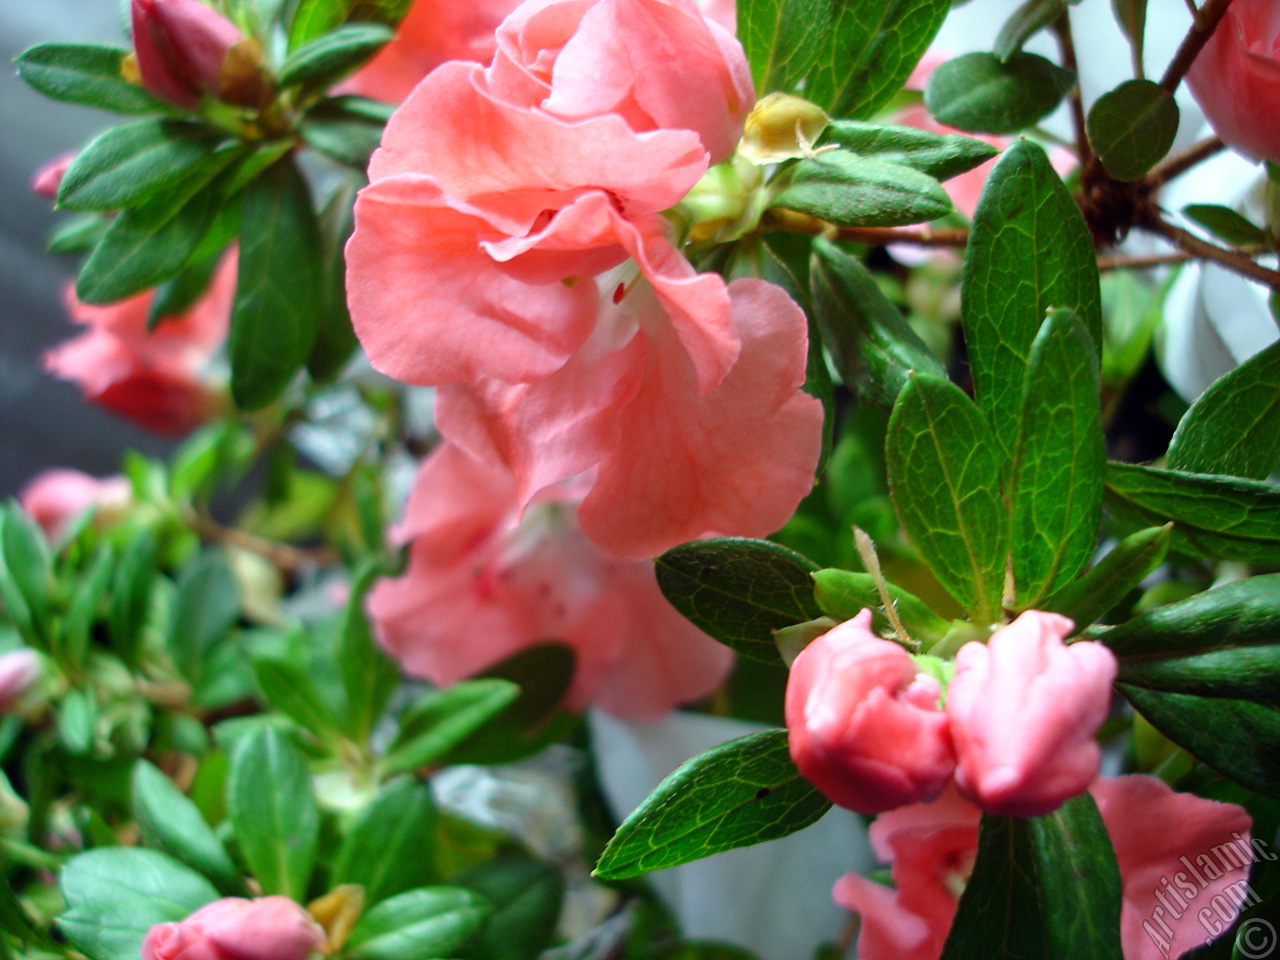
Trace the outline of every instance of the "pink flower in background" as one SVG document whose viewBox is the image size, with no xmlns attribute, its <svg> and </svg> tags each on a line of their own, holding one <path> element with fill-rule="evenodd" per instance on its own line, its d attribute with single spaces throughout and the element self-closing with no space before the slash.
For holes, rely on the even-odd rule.
<svg viewBox="0 0 1280 960">
<path fill-rule="evenodd" d="M 961 792 L 989 812 L 1009 816 L 1038 816 L 1050 813 L 1068 799 L 1084 791 L 1097 776 L 1102 753 L 1093 736 L 1107 716 L 1117 664 L 1113 653 L 1098 642 L 1063 643 L 1074 627 L 1070 620 L 1057 614 L 1027 611 L 1011 624 L 995 632 L 987 643 L 969 642 L 956 655 L 956 672 L 948 688 L 946 710 L 958 760 L 956 779 Z"/>
<path fill-rule="evenodd" d="M 77 382 L 88 399 L 154 432 L 181 436 L 205 421 L 218 408 L 220 392 L 208 378 L 209 363 L 226 338 L 236 280 L 235 256 L 227 254 L 204 295 L 183 314 L 164 318 L 152 332 L 147 331 L 152 291 L 112 304 L 99 306 L 81 303 L 69 288 L 66 301 L 73 320 L 88 327 L 84 333 L 45 354 L 45 368 L 56 376 Z"/>
<path fill-rule="evenodd" d="M 31 187 L 34 192 L 51 200 L 55 200 L 63 177 L 76 156 L 75 151 L 69 151 L 61 154 L 41 166 L 35 173 L 32 180 Z"/>
<path fill-rule="evenodd" d="M 325 941 L 322 929 L 300 905 L 285 896 L 269 896 L 256 899 L 225 898 L 204 906 L 180 922 L 157 924 L 150 929 L 142 942 L 141 960 L 302 960 L 323 949 Z"/>
<path fill-rule="evenodd" d="M 403 577 L 381 581 L 368 596 L 368 609 L 381 643 L 408 673 L 444 686 L 470 676 L 536 643 L 555 640 L 573 647 L 577 666 L 565 705 L 578 710 L 591 703 L 620 717 L 655 720 L 677 705 L 703 697 L 722 682 L 732 662 L 732 652 L 701 633 L 669 606 L 658 587 L 651 563 L 622 560 L 603 553 L 578 531 L 572 510 L 579 483 L 550 487 L 518 516 L 514 482 L 508 474 L 446 442 L 423 462 L 395 538 L 410 544 L 410 564 Z"/>
<path fill-rule="evenodd" d="M 1208 909 L 1217 923 L 1220 908 L 1233 917 L 1239 912 L 1252 853 L 1249 835 L 1252 820 L 1242 807 L 1175 792 L 1156 777 L 1132 775 L 1111 779 L 1098 779 L 1090 789 L 1115 850 L 1122 883 L 1120 934 L 1125 960 L 1172 960 L 1211 939 L 1231 922 L 1206 926 L 1200 912 Z M 895 890 L 855 873 L 837 881 L 833 894 L 839 904 L 862 915 L 857 957 L 863 960 L 938 960 L 977 854 L 980 810 L 949 789 L 937 802 L 900 808 L 880 816 L 870 828 L 870 840 L 879 858 L 891 862 Z"/>
<path fill-rule="evenodd" d="M 1188 85 L 1214 131 L 1226 144 L 1255 160 L 1280 160 L 1280 8 L 1270 0 L 1234 0 L 1212 35 L 1197 57 L 1187 75 Z"/>
<path fill-rule="evenodd" d="M 901 646 L 871 633 L 871 611 L 865 611 L 812 641 L 795 659 L 788 679 L 785 706 L 791 756 L 800 772 L 835 803 L 861 813 L 876 813 L 937 797 L 950 778 L 956 762 L 945 715 L 939 706 L 940 686 L 934 677 L 918 672 L 915 662 Z"/>
<path fill-rule="evenodd" d="M 57 541 L 72 520 L 91 508 L 112 513 L 123 511 L 133 498 L 131 484 L 124 476 L 117 476 L 98 479 L 77 470 L 53 469 L 37 475 L 24 486 L 19 495 L 19 502 L 23 509 L 42 529 L 50 541 Z"/>
<path fill-rule="evenodd" d="M 33 649 L 21 648 L 0 654 L 0 715 L 12 709 L 40 675 L 41 669 L 40 657 Z"/>
</svg>

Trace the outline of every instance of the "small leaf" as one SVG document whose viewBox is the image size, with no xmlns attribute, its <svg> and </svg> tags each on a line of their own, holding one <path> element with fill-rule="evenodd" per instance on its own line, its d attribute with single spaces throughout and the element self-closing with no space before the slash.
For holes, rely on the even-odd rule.
<svg viewBox="0 0 1280 960">
<path fill-rule="evenodd" d="M 261 655 L 253 658 L 252 665 L 258 688 L 264 700 L 274 709 L 278 710 L 307 730 L 323 739 L 338 729 L 338 721 L 333 711 L 321 695 L 307 671 L 286 657 Z"/>
<path fill-rule="evenodd" d="M 991 431 L 973 403 L 951 381 L 919 374 L 908 381 L 892 411 L 886 439 L 886 460 L 891 496 L 900 520 L 911 541 L 947 591 L 980 622 L 994 622 L 1001 607 L 1009 540 L 1008 518 L 999 482 L 999 454 Z"/>
<path fill-rule="evenodd" d="M 915 128 L 847 120 L 835 120 L 827 125 L 821 142 L 836 144 L 860 157 L 879 160 L 909 167 L 941 181 L 971 170 L 994 157 L 999 150 L 984 141 L 957 134 L 941 134 Z"/>
<path fill-rule="evenodd" d="M 1044 601 L 1044 609 L 1058 612 L 1072 619 L 1079 631 L 1102 617 L 1118 604 L 1163 562 L 1172 538 L 1172 524 L 1142 529 L 1125 538 L 1117 544 L 1092 568 L 1076 580 L 1066 585 Z"/>
<path fill-rule="evenodd" d="M 604 879 L 621 879 L 690 862 L 719 852 L 786 836 L 818 820 L 832 804 L 799 774 L 790 758 L 786 730 L 768 730 L 727 742 L 690 760 L 669 776 L 620 826 L 602 854 L 593 874 Z"/>
<path fill-rule="evenodd" d="M 170 654 L 185 678 L 199 691 L 206 677 L 211 653 L 227 636 L 240 614 L 239 587 L 223 552 L 210 548 L 187 564 L 179 574 L 172 606 L 167 642 Z"/>
<path fill-rule="evenodd" d="M 243 879 L 221 843 L 192 801 L 176 788 L 166 776 L 145 760 L 139 760 L 134 766 L 131 779 L 133 811 L 143 840 L 147 845 L 184 863 L 212 881 L 224 894 L 242 894 L 244 890 Z"/>
<path fill-rule="evenodd" d="M 1128 181 L 1140 179 L 1167 154 L 1175 139 L 1179 123 L 1179 109 L 1172 95 L 1153 81 L 1133 79 L 1126 81 L 1099 97 L 1090 109 L 1086 125 L 1089 141 L 1106 170 L 1116 179 Z"/>
<path fill-rule="evenodd" d="M 869 574 L 836 569 L 824 569 L 813 573 L 815 598 L 825 614 L 839 621 L 851 620 L 865 607 L 873 611 L 873 628 L 878 634 L 887 632 L 892 628 L 885 614 L 873 577 Z M 899 617 L 913 638 L 924 641 L 926 647 L 941 639 L 951 627 L 950 623 L 932 612 L 922 601 L 907 591 L 888 583 L 888 589 Z"/>
<path fill-rule="evenodd" d="M 455 884 L 478 892 L 493 908 L 482 928 L 461 953 L 465 960 L 534 960 L 549 944 L 555 932 L 565 895 L 565 878 L 556 865 L 530 856 L 505 854 L 493 860 L 477 865 L 454 879 Z"/>
<path fill-rule="evenodd" d="M 332 884 L 358 884 L 364 888 L 366 908 L 404 891 L 429 884 L 435 877 L 435 866 L 431 842 L 435 832 L 436 808 L 429 785 L 410 777 L 400 777 L 386 783 L 372 802 L 346 834 L 334 865 Z"/>
<path fill-rule="evenodd" d="M 109 591 L 110 581 L 115 569 L 116 557 L 114 551 L 108 546 L 100 549 L 94 558 L 88 570 L 81 574 L 63 618 L 56 653 L 66 663 L 80 665 L 85 662 L 89 648 L 91 628 L 101 612 Z"/>
<path fill-rule="evenodd" d="M 155 98 L 143 88 L 124 80 L 122 64 L 129 51 L 112 47 L 78 44 L 44 43 L 28 49 L 16 59 L 18 73 L 31 87 L 54 99 L 129 114 L 171 112 L 171 108 Z"/>
<path fill-rule="evenodd" d="M 489 678 L 464 681 L 447 688 L 426 694 L 407 709 L 401 721 L 401 729 L 383 761 L 383 769 L 388 773 L 404 772 L 429 765 L 439 760 L 513 703 L 520 694 L 520 686 L 505 680 Z"/>
<path fill-rule="evenodd" d="M 392 38 L 395 32 L 385 25 L 374 23 L 350 23 L 323 35 L 294 50 L 282 64 L 278 76 L 278 84 L 282 88 L 305 84 L 330 85 L 366 61 Z"/>
<path fill-rule="evenodd" d="M 1147 7 L 1147 0 L 1112 0 L 1112 9 L 1117 21 L 1129 42 L 1133 52 L 1133 63 L 1140 65 L 1143 61 L 1143 55 Z"/>
<path fill-rule="evenodd" d="M 1265 231 L 1232 208 L 1215 204 L 1190 204 L 1182 209 L 1184 215 L 1231 245 L 1242 245 L 1263 243 L 1267 240 Z"/>
<path fill-rule="evenodd" d="M 1003 62 L 993 54 L 975 52 L 945 62 L 932 72 L 925 89 L 925 106 L 939 122 L 966 132 L 1002 134 L 1014 133 L 1033 125 L 1055 110 L 1075 82 L 1075 74 L 1040 56 L 1019 51 Z"/>
<path fill-rule="evenodd" d="M 25 641 L 33 647 L 46 650 L 50 641 L 49 608 L 49 585 L 52 575 L 52 566 L 46 542 L 31 520 L 15 501 L 0 507 L 0 598 L 9 617 Z"/>
<path fill-rule="evenodd" d="M 697 627 L 744 656 L 770 663 L 780 662 L 772 631 L 822 616 L 814 597 L 811 575 L 818 567 L 796 552 L 766 541 L 732 538 L 688 542 L 667 551 L 655 560 L 658 584 L 671 604 Z"/>
<path fill-rule="evenodd" d="M 1066 0 L 1026 0 L 1008 19 L 997 36 L 993 52 L 1000 61 L 1005 62 L 1013 55 L 1021 51 L 1026 41 L 1052 23 L 1066 11 Z"/>
<path fill-rule="evenodd" d="M 77 255 L 87 253 L 100 241 L 110 222 L 106 217 L 98 215 L 81 215 L 69 218 L 51 232 L 47 245 L 49 252 L 59 254 L 72 254 Z"/>
<path fill-rule="evenodd" d="M 1264 481 L 1280 461 L 1280 342 L 1264 349 L 1211 385 L 1184 414 L 1170 442 L 1167 463 L 1170 469 L 1191 473 L 1222 474 Z"/>
<path fill-rule="evenodd" d="M 289 50 L 296 50 L 340 26 L 343 22 L 351 5 L 347 0 L 298 0 L 289 27 Z"/>
<path fill-rule="evenodd" d="M 797 162 L 786 174 L 784 188 L 774 198 L 773 205 L 796 210 L 841 226 L 892 226 L 930 221 L 950 213 L 952 206 L 946 192 L 935 179 L 910 167 L 877 159 L 863 159 L 845 151 L 834 151 Z"/>
<path fill-rule="evenodd" d="M 368 560 L 358 567 L 352 578 L 350 593 L 343 615 L 337 649 L 335 653 L 346 701 L 344 726 L 347 731 L 356 742 L 362 742 L 368 738 L 400 681 L 399 669 L 382 651 L 374 640 L 363 600 L 376 579 L 384 572 L 379 560 Z"/>
<path fill-rule="evenodd" d="M 425 958 L 454 956 L 480 927 L 490 908 L 478 895 L 458 887 L 426 887 L 408 891 L 383 901 L 364 913 L 352 931 L 343 955 L 350 960 L 421 960 Z"/>
</svg>

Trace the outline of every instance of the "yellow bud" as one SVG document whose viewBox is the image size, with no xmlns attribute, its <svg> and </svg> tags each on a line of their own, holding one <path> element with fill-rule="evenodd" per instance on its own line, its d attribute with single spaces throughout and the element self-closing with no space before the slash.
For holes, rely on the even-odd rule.
<svg viewBox="0 0 1280 960">
<path fill-rule="evenodd" d="M 307 911 L 325 931 L 327 952 L 333 953 L 342 949 L 352 929 L 362 913 L 364 902 L 364 887 L 354 884 L 343 884 L 307 905 Z"/>
<path fill-rule="evenodd" d="M 739 153 L 755 163 L 768 163 L 814 155 L 813 143 L 821 134 L 831 119 L 825 111 L 814 103 L 792 95 L 783 93 L 771 93 L 758 102 L 746 119 Z"/>
</svg>

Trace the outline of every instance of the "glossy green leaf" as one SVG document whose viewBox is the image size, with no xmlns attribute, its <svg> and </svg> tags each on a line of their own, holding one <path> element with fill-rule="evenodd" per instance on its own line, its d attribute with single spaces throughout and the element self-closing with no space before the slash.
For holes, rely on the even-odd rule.
<svg viewBox="0 0 1280 960">
<path fill-rule="evenodd" d="M 1033 125 L 1055 110 L 1075 82 L 1075 75 L 1040 56 L 1025 52 L 1014 53 L 1003 63 L 995 54 L 973 52 L 943 63 L 931 75 L 925 87 L 925 106 L 939 122 L 965 132 L 1003 134 L 1014 133 Z"/>
<path fill-rule="evenodd" d="M 36 90 L 54 99 L 129 114 L 168 112 L 171 108 L 158 100 L 140 86 L 126 81 L 121 67 L 129 51 L 112 47 L 82 44 L 45 43 L 30 48 L 15 60 L 19 75 Z"/>
<path fill-rule="evenodd" d="M 810 277 L 812 288 L 813 315 L 842 380 L 857 395 L 879 405 L 892 406 L 911 371 L 941 377 L 946 375 L 942 365 L 881 291 L 870 273 L 856 260 L 829 241 L 820 238 L 814 241 Z"/>
<path fill-rule="evenodd" d="M 768 730 L 729 741 L 690 760 L 674 772 L 624 820 L 602 854 L 593 874 L 604 879 L 621 879 L 690 862 L 719 852 L 786 836 L 818 820 L 832 804 L 799 774 L 790 758 L 786 730 Z"/>
<path fill-rule="evenodd" d="M 892 411 L 886 441 L 886 462 L 891 496 L 900 520 L 911 541 L 947 591 L 980 622 L 994 622 L 1001 608 L 1007 554 L 1009 550 L 1009 523 L 999 481 L 999 452 L 990 428 L 970 399 L 949 380 L 918 374 L 908 381 Z"/>
<path fill-rule="evenodd" d="M 1188 218 L 1211 232 L 1219 238 L 1232 245 L 1242 245 L 1266 242 L 1266 232 L 1232 208 L 1216 204 L 1189 204 L 1182 209 L 1182 213 Z"/>
<path fill-rule="evenodd" d="M 287 657 L 263 655 L 253 658 L 252 665 L 258 689 L 268 705 L 284 714 L 310 732 L 323 738 L 338 730 L 339 722 L 333 710 L 323 697 L 305 668 Z"/>
<path fill-rule="evenodd" d="M 774 197 L 773 205 L 798 211 L 843 226 L 890 226 L 917 223 L 936 219 L 952 211 L 951 203 L 945 191 L 935 179 L 909 167 L 876 159 L 863 159 L 847 151 L 833 151 L 797 162 L 786 174 L 786 186 Z"/>
<path fill-rule="evenodd" d="M 400 671 L 375 642 L 364 606 L 364 598 L 376 579 L 385 572 L 378 560 L 368 560 L 358 568 L 352 578 L 350 594 L 344 610 L 337 649 L 335 653 L 346 702 L 344 723 L 348 734 L 359 743 L 368 738 L 399 683 Z"/>
<path fill-rule="evenodd" d="M 1215 698 L 1152 690 L 1120 683 L 1119 689 L 1132 704 L 1157 730 L 1226 777 L 1267 796 L 1280 797 L 1280 706 L 1235 698 Z"/>
<path fill-rule="evenodd" d="M 491 678 L 464 681 L 447 688 L 426 694 L 409 707 L 401 720 L 401 730 L 389 748 L 383 762 L 383 769 L 389 773 L 409 771 L 438 761 L 513 703 L 521 693 L 518 685 L 505 680 Z"/>
<path fill-rule="evenodd" d="M 65 173 L 58 190 L 57 205 L 61 209 L 110 211 L 135 206 L 162 192 L 175 188 L 190 175 L 199 177 L 201 184 L 209 179 L 200 169 L 221 162 L 215 148 L 225 139 L 200 124 L 164 119 L 148 119 L 111 128 L 90 142 L 75 158 Z"/>
<path fill-rule="evenodd" d="M 144 843 L 149 847 L 160 851 L 187 865 L 212 882 L 224 894 L 243 895 L 244 885 L 240 873 L 213 831 L 192 801 L 174 786 L 171 780 L 146 760 L 139 760 L 134 766 L 131 779 L 133 812 Z"/>
<path fill-rule="evenodd" d="M 319 813 L 306 761 L 297 748 L 276 729 L 262 724 L 235 743 L 227 787 L 228 813 L 241 853 L 264 892 L 304 900 L 316 854 L 319 830 Z"/>
<path fill-rule="evenodd" d="M 1010 57 L 1021 51 L 1026 41 L 1049 25 L 1066 11 L 1066 0 L 1026 0 L 1005 22 L 996 38 L 993 53 L 1002 62 L 1008 61 Z"/>
<path fill-rule="evenodd" d="M 231 364 L 231 388 L 236 404 L 247 411 L 261 408 L 276 398 L 301 368 L 313 345 L 319 312 L 322 274 L 319 231 L 307 184 L 291 158 L 273 165 L 247 188 L 244 203 L 237 289 L 232 311 L 228 348 Z"/>
<path fill-rule="evenodd" d="M 1100 410 L 1099 362 L 1097 352 L 1083 324 L 1070 310 L 1052 310 L 1032 345 L 1027 362 L 1020 431 L 1010 494 L 1013 571 L 1019 608 L 1036 608 L 1046 595 L 1073 579 L 1086 565 L 1096 549 L 1101 516 L 1106 457 Z"/>
<path fill-rule="evenodd" d="M 973 221 L 962 280 L 962 324 L 973 375 L 977 404 L 986 416 L 1007 463 L 1013 462 L 1030 349 L 1050 308 L 1070 309 L 1080 318 L 1096 348 L 1100 344 L 1102 325 L 1099 285 L 1093 244 L 1075 201 L 1052 168 L 1042 148 L 1027 141 L 1018 141 L 1005 151 L 988 177 Z"/>
<path fill-rule="evenodd" d="M 771 92 L 791 92 L 816 60 L 826 33 L 829 29 L 833 4 L 831 0 L 743 0 L 737 7 L 737 32 L 750 64 L 757 94 L 760 98 Z"/>
<path fill-rule="evenodd" d="M 957 134 L 943 134 L 907 127 L 848 120 L 833 120 L 826 128 L 820 142 L 836 144 L 861 157 L 907 166 L 938 180 L 945 180 L 974 168 L 995 156 L 999 150 L 984 141 Z"/>
<path fill-rule="evenodd" d="M 873 628 L 878 633 L 886 633 L 892 628 L 885 614 L 879 593 L 870 574 L 836 569 L 822 569 L 813 574 L 815 597 L 824 614 L 840 622 L 854 618 L 865 607 L 873 611 Z M 899 618 L 913 638 L 925 641 L 926 646 L 941 639 L 951 627 L 950 623 L 932 612 L 918 597 L 901 588 L 889 583 L 888 589 Z"/>
<path fill-rule="evenodd" d="M 1172 95 L 1153 81 L 1132 79 L 1123 82 L 1097 99 L 1089 110 L 1086 127 L 1091 146 L 1107 171 L 1116 179 L 1128 181 L 1140 179 L 1167 154 L 1177 134 L 1180 112 Z"/>
<path fill-rule="evenodd" d="M 1280 564 L 1280 488 L 1267 483 L 1224 476 L 1181 472 L 1116 462 L 1108 463 L 1106 501 L 1109 508 L 1124 524 L 1150 526 L 1174 521 L 1172 549 L 1197 556 L 1253 563 Z"/>
<path fill-rule="evenodd" d="M 706 633 L 745 656 L 769 663 L 780 662 L 772 631 L 822 616 L 822 612 L 813 597 L 811 574 L 819 568 L 799 553 L 766 541 L 735 538 L 720 538 L 683 544 L 665 552 L 656 561 L 657 582 L 668 600 L 679 612 Z"/>
<path fill-rule="evenodd" d="M 1072 619 L 1078 629 L 1083 629 L 1102 617 L 1118 604 L 1163 562 L 1172 538 L 1172 525 L 1145 528 L 1126 537 L 1118 543 L 1094 566 L 1077 579 L 1067 584 L 1044 601 L 1044 609 L 1058 612 Z"/>
<path fill-rule="evenodd" d="M 1030 819 L 982 816 L 977 856 L 942 953 L 942 960 L 1045 960 L 1122 960 L 1120 933 L 1121 879 L 1110 841 L 1093 799 L 1086 793 L 1074 798 L 1050 815 Z"/>
<path fill-rule="evenodd" d="M 387 898 L 432 883 L 436 878 L 433 845 L 436 821 L 436 807 L 429 784 L 411 777 L 400 777 L 385 783 L 376 797 L 346 834 L 335 861 L 332 878 L 332 884 L 357 884 L 363 887 L 366 909 Z"/>
<path fill-rule="evenodd" d="M 458 887 L 426 887 L 408 891 L 383 901 L 364 913 L 351 932 L 344 955 L 349 960 L 423 960 L 427 958 L 456 956 L 459 950 L 481 926 L 490 909 L 478 895 Z"/>
<path fill-rule="evenodd" d="M 454 879 L 455 884 L 478 892 L 493 908 L 481 929 L 470 941 L 460 954 L 466 960 L 534 960 L 549 944 L 555 933 L 565 895 L 565 877 L 555 864 L 529 856 L 513 854 L 505 854 L 470 869 Z"/>
<path fill-rule="evenodd" d="M 72 857 L 60 872 L 59 887 L 67 908 L 58 918 L 58 926 L 76 948 L 93 960 L 138 960 L 142 940 L 153 924 L 180 921 L 204 905 L 218 899 L 218 891 L 203 877 L 162 853 L 145 849 L 108 847 L 85 852 Z"/>
<path fill-rule="evenodd" d="M 1170 469 L 1193 473 L 1222 474 L 1258 480 L 1264 480 L 1280 461 L 1280 342 L 1264 349 L 1211 385 L 1183 416 L 1170 442 L 1167 463 Z"/>
<path fill-rule="evenodd" d="M 326 33 L 296 49 L 286 59 L 279 70 L 278 83 L 281 88 L 304 84 L 330 85 L 369 59 L 392 38 L 394 32 L 385 25 L 374 23 L 351 23 Z"/>
<path fill-rule="evenodd" d="M 167 640 L 169 652 L 182 674 L 198 691 L 206 678 L 213 649 L 223 641 L 240 615 L 239 586 L 224 554 L 217 549 L 209 549 L 187 564 L 179 574 L 171 610 L 171 617 Z"/>
</svg>

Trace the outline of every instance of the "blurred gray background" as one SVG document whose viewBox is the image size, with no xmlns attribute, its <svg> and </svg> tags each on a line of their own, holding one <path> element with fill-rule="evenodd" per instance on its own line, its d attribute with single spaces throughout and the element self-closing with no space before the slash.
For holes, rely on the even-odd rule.
<svg viewBox="0 0 1280 960">
<path fill-rule="evenodd" d="M 49 466 L 73 467 L 98 476 L 117 472 L 126 446 L 151 454 L 163 452 L 172 443 L 153 436 L 82 400 L 76 385 L 60 381 L 43 372 L 40 359 L 45 350 L 76 333 L 62 306 L 63 290 L 76 268 L 75 260 L 46 253 L 45 245 L 50 229 L 63 215 L 52 213 L 50 201 L 31 192 L 29 186 L 35 168 L 59 153 L 79 148 L 96 133 L 118 120 L 116 115 L 51 101 L 29 89 L 17 76 L 10 61 L 29 46 L 43 41 L 124 43 L 118 0 L 46 0 L 30 3 L 8 0 L 0 3 L 0 49 L 6 62 L 0 72 L 0 498 L 16 493 L 31 475 Z"/>
</svg>

